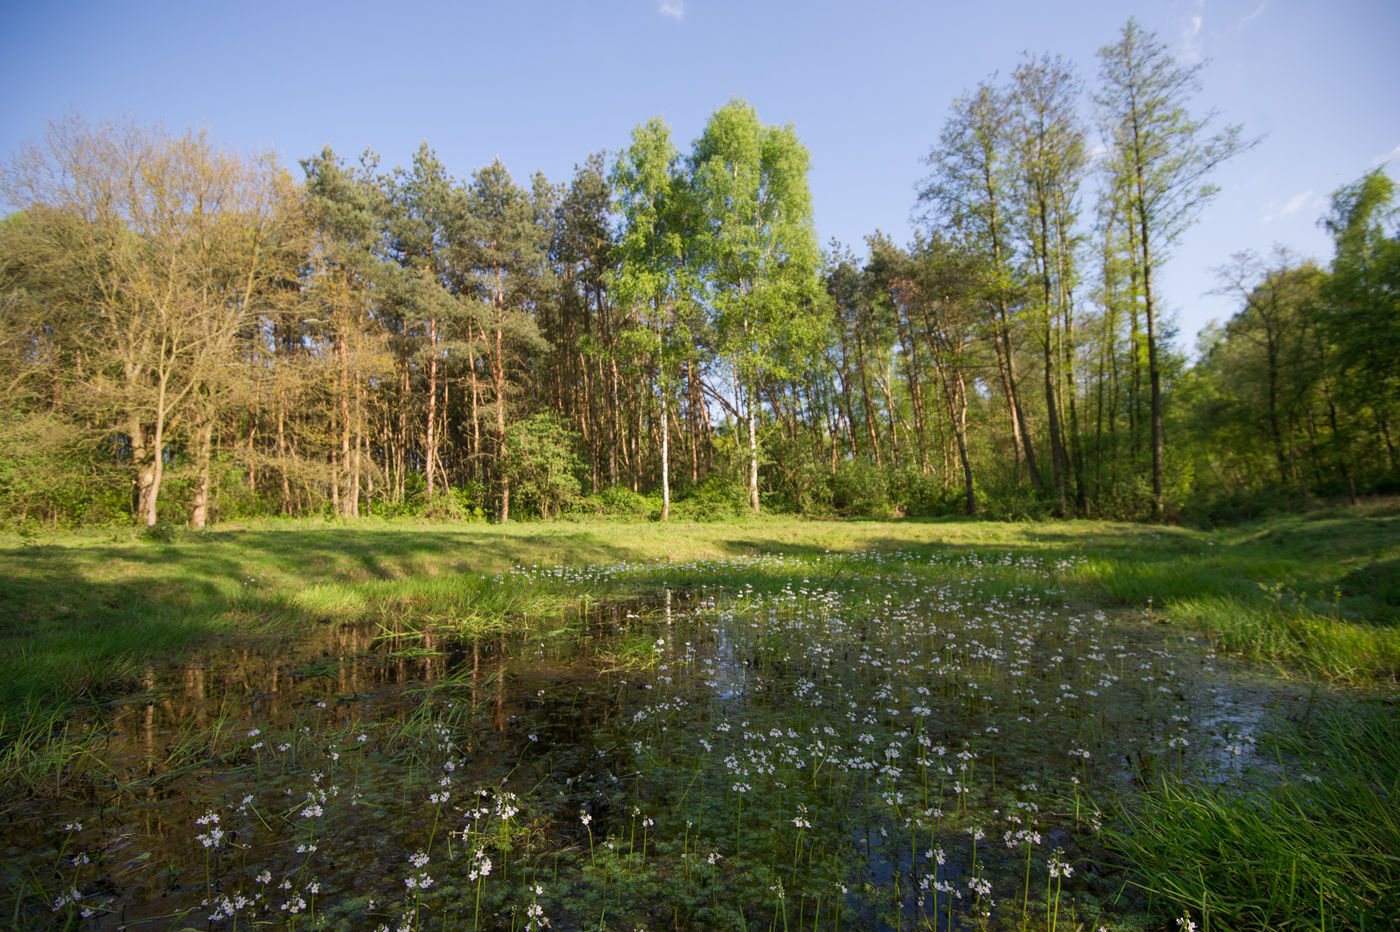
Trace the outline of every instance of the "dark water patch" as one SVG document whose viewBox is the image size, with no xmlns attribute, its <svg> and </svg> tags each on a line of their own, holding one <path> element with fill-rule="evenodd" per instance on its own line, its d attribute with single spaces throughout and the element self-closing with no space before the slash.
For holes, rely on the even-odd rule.
<svg viewBox="0 0 1400 932">
<path fill-rule="evenodd" d="M 73 726 L 81 749 L 51 795 L 8 804 L 0 826 L 5 885 L 20 925 L 293 924 L 364 927 L 526 928 L 536 908 L 558 929 L 799 927 L 908 928 L 935 918 L 939 928 L 1017 928 L 1026 910 L 1055 911 L 1059 886 L 1086 922 L 1124 879 L 1103 866 L 1097 828 L 1108 805 L 1167 772 L 1215 782 L 1239 779 L 1257 762 L 1252 738 L 1266 718 L 1301 701 L 1291 686 L 1241 676 L 1206 649 L 1139 614 L 1071 610 L 1055 593 L 1058 567 L 1020 558 L 880 554 L 833 557 L 809 566 L 781 557 L 736 559 L 727 591 L 658 591 L 655 597 L 585 605 L 556 617 L 523 619 L 510 634 L 466 639 L 413 622 L 319 625 L 295 643 L 218 651 L 178 668 L 147 670 L 144 691 Z M 759 565 L 769 574 L 763 593 L 743 581 Z M 711 561 L 691 575 L 723 576 L 727 566 Z"/>
</svg>

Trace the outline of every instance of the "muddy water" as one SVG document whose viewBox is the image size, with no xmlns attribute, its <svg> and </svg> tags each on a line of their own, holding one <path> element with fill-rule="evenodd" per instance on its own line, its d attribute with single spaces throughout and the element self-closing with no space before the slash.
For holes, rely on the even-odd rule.
<svg viewBox="0 0 1400 932">
<path fill-rule="evenodd" d="M 144 691 L 73 725 L 83 750 L 49 795 L 6 805 L 0 827 L 7 909 L 20 927 L 74 924 L 96 928 L 292 924 L 350 927 L 524 928 L 533 903 L 560 928 L 740 928 L 754 926 L 900 928 L 924 922 L 1010 924 L 991 902 L 1013 900 L 1025 850 L 1004 841 L 1019 826 L 1038 830 L 1030 852 L 1039 866 L 1058 848 L 1090 862 L 1102 809 L 1167 772 L 1211 782 L 1241 781 L 1261 763 L 1252 738 L 1270 716 L 1301 714 L 1307 700 L 1294 688 L 1231 670 L 1204 647 L 1138 615 L 1073 612 L 1037 594 L 979 601 L 973 589 L 930 589 L 911 566 L 869 566 L 857 591 L 835 574 L 769 593 L 661 591 L 652 597 L 590 606 L 547 620 L 525 619 L 517 636 L 461 640 L 446 632 L 325 623 L 292 644 L 219 650 L 179 668 L 148 670 Z M 1085 866 L 1075 888 L 1097 901 L 1120 880 Z"/>
</svg>

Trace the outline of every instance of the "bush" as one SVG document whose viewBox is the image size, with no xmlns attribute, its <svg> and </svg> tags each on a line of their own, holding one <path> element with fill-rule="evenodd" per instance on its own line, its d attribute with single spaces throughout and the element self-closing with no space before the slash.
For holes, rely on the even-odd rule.
<svg viewBox="0 0 1400 932">
<path fill-rule="evenodd" d="M 748 514 L 749 508 L 747 488 L 724 476 L 716 474 L 707 478 L 698 485 L 692 487 L 672 502 L 672 519 L 705 522 L 727 521 Z"/>
<path fill-rule="evenodd" d="M 379 518 L 430 518 L 471 521 L 486 520 L 486 487 L 481 482 L 469 482 L 459 486 L 437 487 L 431 499 L 427 496 L 425 475 L 419 472 L 410 472 L 405 475 L 403 494 L 398 500 L 376 496 L 369 504 L 367 513 Z"/>
<path fill-rule="evenodd" d="M 72 527 L 78 525 L 125 525 L 131 523 L 132 511 L 130 476 L 114 461 L 109 447 L 86 445 L 78 429 L 50 415 L 36 414 L 0 425 L 0 522 L 18 526 Z"/>
<path fill-rule="evenodd" d="M 830 482 L 832 506 L 836 514 L 845 517 L 857 516 L 870 517 L 889 517 L 893 511 L 887 474 L 885 469 L 864 457 L 840 462 Z"/>
<path fill-rule="evenodd" d="M 580 437 L 561 419 L 549 413 L 538 413 L 511 426 L 506 435 L 507 466 L 522 503 L 532 507 L 544 518 L 561 512 L 578 499 L 581 487 L 578 476 L 583 470 L 583 464 L 576 452 Z"/>
<path fill-rule="evenodd" d="M 623 486 L 611 486 L 576 501 L 571 509 L 571 514 L 578 515 L 605 516 L 625 518 L 647 518 L 659 515 L 660 509 L 660 494 L 643 495 Z"/>
<path fill-rule="evenodd" d="M 795 442 L 781 437 L 772 439 L 769 451 L 772 459 L 766 462 L 765 474 L 769 476 L 773 491 L 763 498 L 764 510 L 812 515 L 828 515 L 832 513 L 830 480 L 831 474 L 831 463 L 828 455 L 805 434 L 802 439 Z"/>
<path fill-rule="evenodd" d="M 247 481 L 247 466 L 228 456 L 222 455 L 215 458 L 211 465 L 212 484 L 209 523 L 277 515 L 280 503 L 273 491 L 274 487 L 265 480 L 260 483 L 257 491 L 249 489 Z M 186 494 L 193 498 L 194 488 L 192 483 Z"/>
<path fill-rule="evenodd" d="M 933 473 L 924 474 L 912 467 L 895 470 L 890 480 L 890 498 L 894 502 L 896 510 L 902 510 L 903 514 L 910 517 L 942 517 L 961 513 L 964 504 L 961 489 L 948 489 Z"/>
<path fill-rule="evenodd" d="M 1254 490 L 1222 493 L 1189 501 L 1181 510 L 1181 521 L 1194 526 L 1206 528 L 1235 524 L 1276 515 L 1302 511 L 1310 505 L 1310 501 L 1297 487 L 1272 485 Z"/>
<path fill-rule="evenodd" d="M 481 521 L 486 519 L 485 503 L 486 491 L 485 486 L 478 482 L 471 482 L 459 487 L 450 487 L 435 494 L 432 499 L 425 502 L 420 512 L 424 517 L 451 519 L 469 521 Z"/>
<path fill-rule="evenodd" d="M 1019 521 L 1035 521 L 1050 518 L 1055 508 L 1050 500 L 1042 498 L 1036 489 L 1026 485 L 1020 485 L 998 490 L 988 490 L 978 489 L 978 505 L 981 517 L 990 520 Z M 960 488 L 958 494 L 958 510 L 962 511 L 963 494 Z"/>
</svg>

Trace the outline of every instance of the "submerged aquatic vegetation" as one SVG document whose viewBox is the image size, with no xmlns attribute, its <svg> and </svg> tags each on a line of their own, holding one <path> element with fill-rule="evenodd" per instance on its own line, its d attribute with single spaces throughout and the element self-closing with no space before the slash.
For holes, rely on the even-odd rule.
<svg viewBox="0 0 1400 932">
<path fill-rule="evenodd" d="M 76 725 L 92 749 L 60 791 L 18 806 L 0 837 L 10 857 L 3 871 L 15 925 L 203 922 L 222 929 L 266 923 L 323 927 L 812 929 L 1113 928 L 1140 922 L 1145 909 L 1200 910 L 1123 855 L 1125 839 L 1144 840 L 1168 785 L 1189 792 L 1243 791 L 1278 772 L 1255 736 L 1274 710 L 1322 707 L 1294 685 L 1253 679 L 1146 611 L 1099 608 L 1071 595 L 1085 560 L 989 549 L 746 556 L 679 563 L 625 563 L 579 568 L 516 568 L 483 583 L 446 587 L 470 613 L 487 592 L 543 588 L 588 599 L 587 608 L 512 628 L 473 625 L 474 637 L 452 637 L 451 622 L 380 613 L 368 622 L 327 622 L 298 652 L 213 658 L 152 678 L 147 691 L 118 710 Z M 598 593 L 649 591 L 647 598 L 597 603 Z"/>
</svg>

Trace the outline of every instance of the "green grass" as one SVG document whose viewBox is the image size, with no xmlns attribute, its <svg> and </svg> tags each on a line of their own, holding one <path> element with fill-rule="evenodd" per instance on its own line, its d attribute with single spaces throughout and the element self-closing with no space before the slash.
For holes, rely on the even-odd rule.
<svg viewBox="0 0 1400 932">
<path fill-rule="evenodd" d="M 1090 604 L 1148 606 L 1163 620 L 1203 630 L 1229 651 L 1306 676 L 1358 684 L 1394 683 L 1400 668 L 1400 582 L 1400 510 L 1393 506 L 1285 517 L 1215 532 L 1103 522 L 1009 523 L 966 521 L 814 521 L 773 518 L 730 523 L 554 522 L 502 526 L 443 522 L 264 522 L 150 536 L 134 532 L 61 534 L 35 541 L 0 537 L 0 714 L 12 723 L 37 708 L 58 709 L 73 701 L 114 694 L 135 685 L 144 663 L 171 659 L 220 639 L 279 636 L 316 621 L 352 617 L 395 618 L 412 625 L 435 624 L 479 631 L 502 625 L 521 612 L 552 610 L 566 593 L 550 586 L 504 589 L 491 576 L 517 565 L 585 566 L 633 561 L 682 562 L 760 553 L 815 556 L 831 551 L 898 549 L 995 557 L 1009 553 L 1070 561 L 1058 580 L 1070 597 Z M 987 598 L 1013 591 L 1024 582 L 1014 568 L 988 567 L 984 587 Z M 796 570 L 757 570 L 754 585 L 782 586 Z"/>
<path fill-rule="evenodd" d="M 1325 712 L 1300 727 L 1286 727 L 1274 738 L 1284 773 L 1269 785 L 1242 790 L 1210 788 L 1169 779 L 1122 808 L 1122 824 L 1109 836 L 1150 893 L 1168 906 L 1165 912 L 1190 915 L 1209 930 L 1376 929 L 1400 927 L 1400 854 L 1400 717 L 1394 704 L 1360 704 L 1346 709 Z"/>
<path fill-rule="evenodd" d="M 66 732 L 64 707 L 139 688 L 149 666 L 215 645 L 259 641 L 284 657 L 296 637 L 327 621 L 362 620 L 397 634 L 428 627 L 481 635 L 528 625 L 532 633 L 581 624 L 572 603 L 672 588 L 723 590 L 735 611 L 804 610 L 809 586 L 842 593 L 841 622 L 859 621 L 937 589 L 974 615 L 980 606 L 1016 606 L 1032 630 L 1050 609 L 1084 617 L 1097 609 L 1204 633 L 1231 654 L 1307 681 L 1343 684 L 1390 698 L 1372 703 L 1338 699 L 1297 704 L 1296 722 L 1280 721 L 1274 741 L 1278 772 L 1239 774 L 1230 786 L 1196 783 L 1166 757 L 1140 775 L 1142 789 L 1105 801 L 1110 849 L 1094 844 L 1117 890 L 1125 876 L 1149 894 L 1157 928 L 1187 913 L 1205 929 L 1380 928 L 1396 924 L 1400 736 L 1393 691 L 1400 665 L 1394 566 L 1400 565 L 1400 512 L 1383 508 L 1286 517 L 1213 532 L 1101 522 L 1024 523 L 762 519 L 725 524 L 547 523 L 521 525 L 279 522 L 161 535 L 65 535 L 42 541 L 0 540 L 0 776 L 21 795 L 46 798 L 74 785 L 80 757 L 96 762 L 101 730 Z M 586 888 L 608 900 L 650 901 L 662 876 L 618 865 L 622 854 L 604 852 L 583 871 Z M 660 665 L 653 630 L 622 630 L 590 657 L 594 666 L 638 679 Z M 217 716 L 214 725 L 192 719 L 164 751 L 171 774 L 229 752 L 231 733 Z M 727 796 L 719 791 L 697 821 L 739 852 L 763 844 L 768 831 L 742 832 Z M 793 644 L 790 633 L 747 642 L 745 660 L 768 677 L 785 676 Z M 426 699 L 389 726 L 432 747 L 443 720 Z M 743 811 L 755 825 L 788 825 L 792 816 L 781 792 L 775 800 L 746 799 Z M 1025 749 L 1010 727 L 1000 753 L 985 759 L 994 794 Z M 687 757 L 656 756 L 657 787 L 693 786 Z M 392 763 L 431 783 L 440 763 L 415 750 Z M 988 710 L 945 679 L 939 699 L 975 718 Z M 506 682 L 507 667 L 488 671 L 478 685 L 475 666 L 462 668 L 472 690 Z M 660 717 L 633 735 L 654 752 L 669 723 Z M 968 661 L 984 692 L 999 687 L 994 664 Z M 1078 782 L 1073 800 L 1045 816 L 1080 826 Z M 654 864 L 677 863 L 674 834 L 653 848 Z M 453 730 L 476 731 L 466 705 L 446 711 Z M 763 901 L 769 875 L 757 873 L 742 902 Z M 314 754 L 321 745 L 294 727 L 287 732 Z M 734 876 L 748 876 L 773 858 L 755 856 Z M 719 908 L 713 895 L 696 899 L 695 910 Z M 433 650 L 426 644 L 398 655 L 412 660 Z M 811 810 L 846 812 L 846 803 Z M 868 554 L 834 560 L 827 552 Z M 559 567 L 510 573 L 516 566 Z"/>
</svg>

